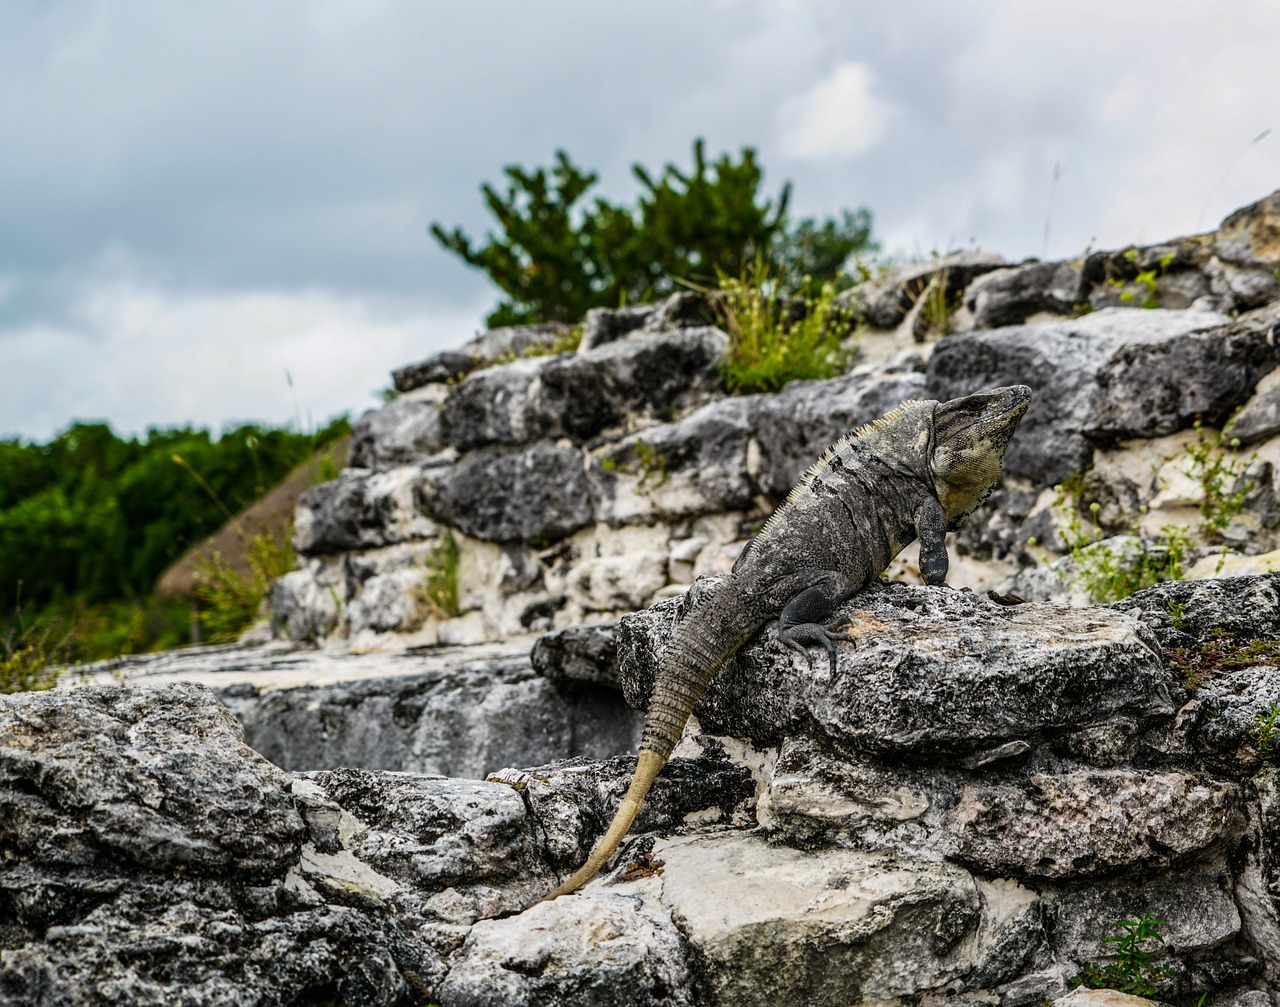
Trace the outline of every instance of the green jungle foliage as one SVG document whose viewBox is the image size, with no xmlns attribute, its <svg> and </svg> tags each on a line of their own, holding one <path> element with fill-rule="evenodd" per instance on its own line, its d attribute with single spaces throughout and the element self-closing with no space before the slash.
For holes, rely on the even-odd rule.
<svg viewBox="0 0 1280 1007">
<path fill-rule="evenodd" d="M 206 429 L 151 429 L 145 438 L 122 439 L 101 423 L 76 423 L 44 445 L 0 439 L 0 657 L 16 665 L 20 651 L 28 663 L 45 654 L 56 654 L 58 661 L 94 659 L 185 642 L 189 628 L 184 603 L 150 595 L 156 578 L 189 547 L 219 528 L 230 515 L 255 501 L 316 450 L 350 430 L 345 416 L 312 435 L 254 425 L 231 428 L 215 439 Z"/>
<path fill-rule="evenodd" d="M 693 146 L 694 166 L 688 173 L 669 163 L 657 177 L 638 164 L 631 169 L 643 188 L 634 206 L 615 205 L 599 198 L 586 205 L 584 198 L 599 177 L 574 165 L 564 151 L 557 151 L 555 166 L 529 171 L 514 164 L 503 169 L 509 181 L 505 195 L 487 183 L 481 186 L 485 202 L 499 225 L 499 234 L 489 233 L 484 245 L 475 245 L 458 227 L 448 233 L 436 222 L 430 231 L 443 246 L 486 274 L 507 295 L 487 318 L 489 327 L 580 319 L 588 309 L 646 302 L 670 294 L 680 281 L 711 285 L 719 275 L 739 276 L 759 259 L 793 293 L 808 276 L 818 283 L 837 280 L 851 255 L 876 251 L 869 210 L 843 211 L 840 219 L 788 221 L 789 182 L 774 199 L 760 199 L 763 174 L 752 148 L 743 148 L 738 161 L 728 154 L 709 164 L 701 138 Z"/>
</svg>

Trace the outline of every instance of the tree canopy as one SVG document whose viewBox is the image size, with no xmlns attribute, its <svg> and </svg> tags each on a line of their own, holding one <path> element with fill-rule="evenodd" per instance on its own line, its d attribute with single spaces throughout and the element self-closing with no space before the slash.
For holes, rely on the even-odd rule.
<svg viewBox="0 0 1280 1007">
<path fill-rule="evenodd" d="M 875 251 L 869 210 L 844 210 L 839 219 L 789 221 L 790 182 L 771 199 L 760 196 L 763 173 L 752 148 L 743 148 L 737 160 L 727 153 L 709 163 L 701 139 L 693 144 L 693 169 L 686 172 L 669 163 L 656 177 L 638 163 L 631 169 L 643 188 L 634 206 L 619 206 L 600 198 L 586 204 L 585 196 L 598 180 L 597 174 L 577 168 L 562 149 L 556 152 L 554 166 L 530 171 L 514 164 L 503 169 L 509 183 L 504 194 L 486 182 L 482 187 L 483 198 L 499 227 L 479 246 L 458 228 L 447 231 L 434 222 L 430 231 L 444 247 L 487 274 L 505 295 L 486 321 L 492 327 L 552 321 L 573 322 L 589 309 L 645 302 L 670 294 L 679 280 L 712 286 L 720 275 L 740 276 L 759 262 L 789 290 L 797 289 L 807 275 L 818 281 L 837 279 L 852 254 Z"/>
</svg>

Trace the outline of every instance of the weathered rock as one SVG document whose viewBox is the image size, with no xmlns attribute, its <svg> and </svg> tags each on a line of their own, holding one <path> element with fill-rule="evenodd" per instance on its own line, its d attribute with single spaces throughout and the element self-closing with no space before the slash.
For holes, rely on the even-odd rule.
<svg viewBox="0 0 1280 1007">
<path fill-rule="evenodd" d="M 0 1003 L 82 1006 L 114 1002 L 144 1005 L 196 1004 L 259 1005 L 331 1001 L 400 1007 L 411 1001 L 409 974 L 430 974 L 438 962 L 429 948 L 414 943 L 386 915 L 323 901 L 297 870 L 307 854 L 303 819 L 293 805 L 288 777 L 244 746 L 238 726 L 207 690 L 186 684 L 154 689 L 90 687 L 6 698 L 0 729 L 0 849 L 0 930 Z"/>
<path fill-rule="evenodd" d="M 1258 576 L 1226 578 L 1217 580 L 1166 582 L 1137 593 L 1113 604 L 1111 608 L 1133 615 L 1149 626 L 1165 649 L 1190 643 L 1206 643 L 1221 633 L 1242 640 L 1280 640 L 1280 572 Z"/>
<path fill-rule="evenodd" d="M 884 273 L 839 295 L 836 304 L 852 310 L 860 321 L 877 328 L 893 328 L 901 323 L 935 278 L 945 282 L 944 295 L 949 302 L 967 287 L 975 277 L 1005 265 L 1005 260 L 997 254 L 978 251 L 962 251 L 934 258 L 927 262 L 895 266 Z"/>
<path fill-rule="evenodd" d="M 1151 386 L 1178 388 L 1166 404 L 1168 408 L 1149 422 L 1154 430 L 1191 422 L 1179 409 L 1191 401 L 1220 409 L 1242 402 L 1253 390 L 1232 379 L 1225 390 L 1216 383 L 1212 370 L 1188 373 L 1158 348 L 1178 338 L 1205 332 L 1201 342 L 1181 344 L 1209 359 L 1224 363 L 1239 349 L 1253 362 L 1256 335 L 1239 341 L 1215 337 L 1214 331 L 1228 322 L 1227 317 L 1209 312 L 1124 309 L 1107 309 L 1075 320 L 952 335 L 937 345 L 927 367 L 927 397 L 947 400 L 989 387 L 1024 382 L 1034 389 L 1032 404 L 1005 456 L 1005 473 L 1028 478 L 1038 487 L 1054 484 L 1087 467 L 1091 452 L 1086 432 L 1118 434 L 1119 422 L 1099 418 L 1124 409 L 1125 400 L 1108 396 L 1131 393 L 1129 374 L 1136 375 L 1138 362 L 1151 363 Z M 1157 347 L 1147 355 L 1137 352 L 1120 356 L 1126 347 Z M 1105 390 L 1097 377 L 1110 363 L 1112 369 Z M 1253 373 L 1251 364 L 1238 370 L 1245 375 Z"/>
<path fill-rule="evenodd" d="M 448 470 L 435 470 L 426 491 L 427 505 L 434 516 L 474 538 L 498 542 L 550 543 L 567 535 L 592 521 L 591 499 L 583 469 L 583 456 L 577 449 L 540 442 L 525 450 L 488 449 L 472 452 Z"/>
<path fill-rule="evenodd" d="M 1074 315 L 1085 298 L 1081 264 L 1077 262 L 1032 262 L 992 271 L 974 279 L 965 292 L 966 305 L 972 313 L 975 329 L 988 329 L 1023 323 L 1030 316 L 1042 312 L 1064 315 Z"/>
<path fill-rule="evenodd" d="M 1052 943 L 1057 954 L 1081 962 L 1096 963 L 1111 953 L 1104 939 L 1113 935 L 1114 922 L 1147 914 L 1164 922 L 1160 929 L 1164 953 L 1201 953 L 1233 939 L 1240 932 L 1240 917 L 1233 898 L 1231 873 L 1223 861 L 1213 861 L 1178 872 L 1144 877 L 1138 892 L 1131 881 L 1107 882 L 1078 882 L 1048 888 L 1043 895 L 1052 924 Z"/>
<path fill-rule="evenodd" d="M 658 590 L 668 583 L 666 552 L 651 551 L 639 555 L 598 557 L 585 560 L 573 568 L 566 581 L 566 587 L 569 598 L 587 612 L 633 611 L 648 604 Z"/>
<path fill-rule="evenodd" d="M 582 681 L 618 687 L 616 623 L 608 622 L 567 628 L 544 635 L 537 640 L 531 652 L 531 662 L 535 671 L 549 679 L 557 681 Z"/>
<path fill-rule="evenodd" d="M 381 632 L 407 632 L 419 627 L 427 617 L 430 611 L 425 597 L 426 567 L 414 568 L 410 567 L 372 576 L 363 581 L 359 596 L 352 600 L 346 609 L 349 631 L 354 634 L 366 630 Z"/>
<path fill-rule="evenodd" d="M 1280 268 L 1280 190 L 1261 200 L 1235 211 L 1224 220 L 1214 235 L 1213 248 L 1219 258 L 1238 265 L 1259 267 L 1270 272 Z"/>
<path fill-rule="evenodd" d="M 757 784 L 751 768 L 744 764 L 741 751 L 731 751 L 724 741 L 706 736 L 691 737 L 683 750 L 692 754 L 673 757 L 656 780 L 639 813 L 632 831 L 634 845 L 644 845 L 652 832 L 667 834 L 753 824 Z M 492 775 L 519 786 L 542 831 L 549 861 L 567 876 L 579 867 L 614 814 L 629 785 L 637 762 L 631 755 L 594 763 L 575 758 L 519 773 L 513 782 L 507 771 Z M 631 843 L 623 847 L 613 874 L 622 874 L 630 860 Z"/>
<path fill-rule="evenodd" d="M 687 517 L 730 510 L 742 510 L 751 506 L 755 488 L 749 469 L 748 450 L 753 428 L 753 403 L 748 399 L 732 398 L 712 402 L 677 422 L 650 427 L 611 446 L 593 462 L 587 475 L 596 517 L 611 524 L 646 523 L 657 518 Z"/>
<path fill-rule="evenodd" d="M 1093 375 L 1096 386 L 1091 408 L 1082 429 L 1087 437 L 1104 440 L 1165 435 L 1190 426 L 1197 419 L 1219 427 L 1237 407 L 1248 400 L 1260 380 L 1278 365 L 1277 347 L 1266 331 L 1243 322 L 1220 328 L 1186 333 L 1152 342 L 1133 342 L 1119 348 Z"/>
<path fill-rule="evenodd" d="M 421 362 L 394 371 L 392 377 L 396 389 L 402 393 L 412 391 L 428 384 L 454 381 L 464 376 L 477 367 L 487 367 L 501 360 L 519 357 L 528 353 L 546 352 L 568 335 L 569 326 L 553 322 L 539 325 L 509 327 L 490 330 L 477 336 L 458 350 L 437 354 Z"/>
<path fill-rule="evenodd" d="M 585 684 L 557 683 L 535 674 L 525 657 L 461 662 L 416 675 L 314 687 L 260 690 L 244 685 L 223 693 L 226 701 L 243 723 L 251 745 L 281 767 L 303 771 L 340 766 L 411 771 L 461 777 L 479 777 L 507 765 L 536 765 L 578 755 L 601 759 L 633 751 L 638 742 L 639 718 L 626 707 L 613 689 Z"/>
<path fill-rule="evenodd" d="M 944 832 L 946 808 L 957 799 L 960 784 L 940 771 L 915 769 L 906 770 L 867 759 L 851 761 L 825 750 L 811 739 L 801 737 L 784 740 L 758 809 L 759 822 L 774 836 L 802 849 L 829 843 L 868 850 L 886 850 L 925 861 L 942 859 L 942 851 L 938 839 Z"/>
<path fill-rule="evenodd" d="M 463 450 L 491 444 L 522 444 L 541 437 L 567 436 L 581 443 L 608 428 L 619 427 L 636 415 L 665 415 L 702 400 L 720 387 L 718 368 L 727 346 L 727 337 L 717 329 L 707 327 L 650 334 L 644 338 L 610 343 L 580 354 L 517 361 L 477 373 L 460 384 L 444 403 L 440 416 L 445 441 Z"/>
<path fill-rule="evenodd" d="M 1162 664 L 1131 619 L 1103 609 L 1076 610 L 1030 605 L 1002 607 L 969 592 L 872 584 L 842 611 L 858 649 L 840 646 L 834 675 L 822 660 L 793 659 L 777 641 L 775 627 L 767 627 L 714 678 L 695 711 L 703 729 L 768 744 L 785 735 L 816 731 L 854 752 L 895 753 L 917 760 L 980 752 L 1019 740 L 1033 743 L 1046 732 L 1085 726 L 1121 716 L 1141 719 L 1173 713 Z M 655 670 L 672 628 L 692 598 L 688 595 L 621 620 L 619 632 L 620 671 L 627 699 L 638 708 L 646 706 Z"/>
<path fill-rule="evenodd" d="M 1224 437 L 1238 439 L 1242 445 L 1252 444 L 1280 434 L 1280 370 L 1272 372 L 1260 380 L 1253 395 L 1224 429 Z"/>
<path fill-rule="evenodd" d="M 287 796 L 285 775 L 245 747 L 239 726 L 204 688 L 176 685 L 154 690 L 101 687 L 5 697 L 5 719 L 0 728 L 0 780 L 6 805 L 0 841 L 42 863 L 85 864 L 110 856 L 154 870 L 182 870 L 206 874 L 228 869 L 248 874 L 281 870 L 293 860 L 303 825 Z"/>
<path fill-rule="evenodd" d="M 602 345 L 616 341 L 646 328 L 659 309 L 656 304 L 628 305 L 617 309 L 597 308 L 589 309 L 583 319 L 583 334 L 579 352 L 590 350 Z"/>
<path fill-rule="evenodd" d="M 482 921 L 473 927 L 460 951 L 455 955 L 447 978 L 439 990 L 439 1000 L 448 1007 L 653 1007 L 682 1007 L 695 1003 L 692 978 L 684 953 L 682 937 L 666 914 L 637 899 L 618 894 L 594 893 L 538 904 L 516 919 Z"/>
<path fill-rule="evenodd" d="M 716 314 L 708 297 L 693 291 L 681 291 L 653 304 L 636 305 L 615 309 L 598 308 L 589 310 L 583 320 L 583 334 L 579 352 L 584 353 L 601 345 L 636 334 L 705 326 L 717 323 Z"/>
<path fill-rule="evenodd" d="M 274 635 L 298 642 L 316 642 L 338 629 L 341 616 L 340 608 L 347 596 L 345 581 L 340 565 L 313 559 L 305 563 L 302 569 L 289 572 L 273 582 L 268 590 L 267 599 Z"/>
<path fill-rule="evenodd" d="M 705 982 L 704 1002 L 715 1005 L 836 1004 L 883 1002 L 941 989 L 967 973 L 986 950 L 977 946 L 982 904 L 973 877 L 951 865 L 902 862 L 849 850 L 822 850 L 805 853 L 771 845 L 755 835 L 693 836 L 655 844 L 654 853 L 665 861 L 661 900 L 686 936 Z"/>
<path fill-rule="evenodd" d="M 343 769 L 303 774 L 300 778 L 315 785 L 331 801 L 359 824 L 340 839 L 343 847 L 379 874 L 398 883 L 414 904 L 401 907 L 452 922 L 472 923 L 475 918 L 455 917 L 443 899 L 432 901 L 429 897 L 450 887 L 461 896 L 488 900 L 488 914 L 525 906 L 554 884 L 554 876 L 546 863 L 536 825 L 520 795 L 509 786 L 478 780 L 459 780 L 409 773 L 376 773 Z"/>
<path fill-rule="evenodd" d="M 428 538 L 438 533 L 438 527 L 424 514 L 423 470 L 414 464 L 376 473 L 350 469 L 344 471 L 338 479 L 315 486 L 301 496 L 295 516 L 293 547 L 304 556 L 327 554 L 351 549 L 372 548 Z"/>
<path fill-rule="evenodd" d="M 1237 842 L 1243 825 L 1239 787 L 1229 783 L 1172 772 L 1106 771 L 1074 771 L 1060 775 L 1030 774 L 1025 783 L 968 785 L 950 816 L 951 853 L 983 873 L 1028 878 L 1086 877 L 1129 870 L 1167 867 L 1217 844 Z"/>
<path fill-rule="evenodd" d="M 436 454 L 445 447 L 440 428 L 439 407 L 435 402 L 409 397 L 398 397 L 379 409 L 368 411 L 354 424 L 348 465 L 352 468 L 380 471 L 416 463 Z"/>
</svg>

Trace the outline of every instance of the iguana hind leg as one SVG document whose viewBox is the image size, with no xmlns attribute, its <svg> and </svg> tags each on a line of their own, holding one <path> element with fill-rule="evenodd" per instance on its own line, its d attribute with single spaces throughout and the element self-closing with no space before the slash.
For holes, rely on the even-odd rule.
<svg viewBox="0 0 1280 1007">
<path fill-rule="evenodd" d="M 796 591 L 783 608 L 779 617 L 779 641 L 790 648 L 807 656 L 806 645 L 819 645 L 827 652 L 832 672 L 836 669 L 835 641 L 853 642 L 853 638 L 846 634 L 832 631 L 839 625 L 830 619 L 839 607 L 854 593 L 850 580 L 838 571 L 811 570 L 797 577 Z"/>
</svg>

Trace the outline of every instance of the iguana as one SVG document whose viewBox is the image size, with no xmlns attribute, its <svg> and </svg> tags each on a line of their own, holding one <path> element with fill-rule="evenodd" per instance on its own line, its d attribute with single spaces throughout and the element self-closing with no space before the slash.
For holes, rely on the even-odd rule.
<svg viewBox="0 0 1280 1007">
<path fill-rule="evenodd" d="M 1019 384 L 947 401 L 907 401 L 880 419 L 838 440 L 807 472 L 740 555 L 728 576 L 684 617 L 663 657 L 645 719 L 637 766 L 629 789 L 607 832 L 582 868 L 547 896 L 548 900 L 574 891 L 595 875 L 625 837 L 654 779 L 666 763 L 703 691 L 717 670 L 764 625 L 777 618 L 779 642 L 806 655 L 805 645 L 821 645 L 835 670 L 835 640 L 849 640 L 829 621 L 844 602 L 875 579 L 906 544 L 920 538 L 920 573 L 927 584 L 943 585 L 949 568 L 944 535 L 958 528 L 990 494 L 1000 472 L 1007 445 L 1030 403 L 1031 389 Z"/>
</svg>

